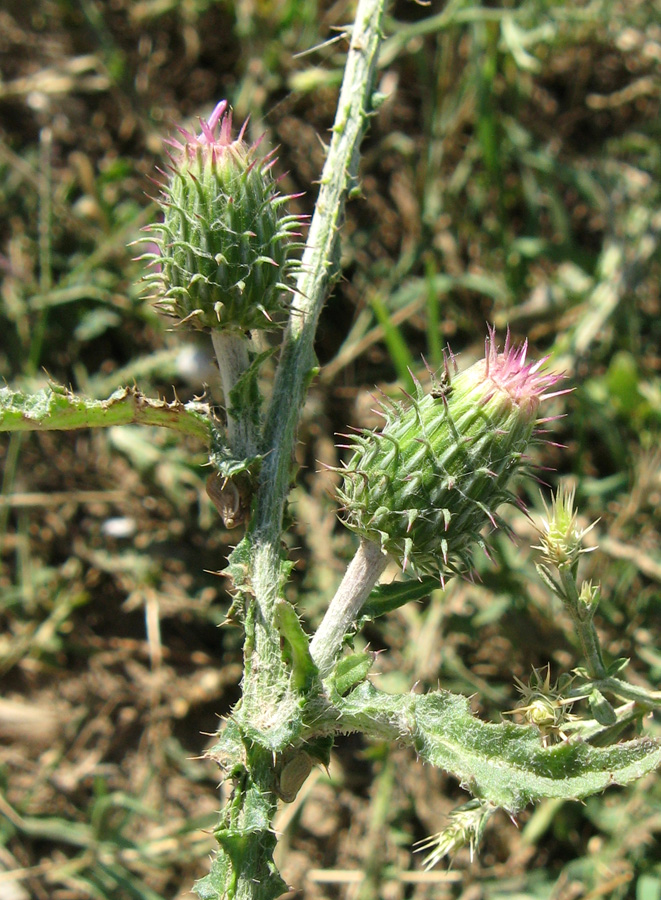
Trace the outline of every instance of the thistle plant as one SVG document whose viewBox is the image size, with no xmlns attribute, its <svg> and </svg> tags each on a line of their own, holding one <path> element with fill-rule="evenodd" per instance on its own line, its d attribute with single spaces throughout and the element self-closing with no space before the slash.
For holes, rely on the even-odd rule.
<svg viewBox="0 0 661 900">
<path fill-rule="evenodd" d="M 199 438 L 206 446 L 214 474 L 210 491 L 227 525 L 245 528 L 224 569 L 233 590 L 232 617 L 244 630 L 243 695 L 223 724 L 207 756 L 219 765 L 230 792 L 215 833 L 219 848 L 208 875 L 194 888 L 202 900 L 276 900 L 287 888 L 272 859 L 277 840 L 273 824 L 279 802 L 292 802 L 314 765 L 327 765 L 334 742 L 351 731 L 410 747 L 421 760 L 451 772 L 473 797 L 452 816 L 448 829 L 425 844 L 432 863 L 466 843 L 474 852 L 489 817 L 500 807 L 512 815 L 542 798 L 577 799 L 641 777 L 661 764 L 661 746 L 646 737 L 616 743 L 624 728 L 661 704 L 661 695 L 628 684 L 620 677 L 626 661 L 605 664 L 594 623 L 600 589 L 577 579 L 585 532 L 577 527 L 572 495 L 561 489 L 550 509 L 541 538 L 540 576 L 570 615 L 586 664 L 558 683 L 537 676 L 518 711 L 525 722 L 484 723 L 471 713 L 467 698 L 441 689 L 425 694 L 390 694 L 375 687 L 369 677 L 373 654 L 353 650 L 352 639 L 364 624 L 470 570 L 473 549 L 487 546 L 487 531 L 507 527 L 498 509 L 517 501 L 512 479 L 529 471 L 528 449 L 538 433 L 541 405 L 567 391 L 545 360 L 529 362 L 527 346 L 488 332 L 484 358 L 463 370 L 448 351 L 442 372 L 404 401 L 382 404 L 383 428 L 353 435 L 338 494 L 341 521 L 358 536 L 358 548 L 318 629 L 311 635 L 287 589 L 292 564 L 283 550 L 284 512 L 292 481 L 293 448 L 307 388 L 316 371 L 313 343 L 318 318 L 338 269 L 340 230 L 345 201 L 355 183 L 360 139 L 379 98 L 372 93 L 383 19 L 383 0 L 359 0 L 335 123 L 305 246 L 299 260 L 299 224 L 273 178 L 274 156 L 244 142 L 245 129 L 234 139 L 228 106 L 223 100 L 196 133 L 181 129 L 160 182 L 162 218 L 151 226 L 147 238 L 157 249 L 145 254 L 158 307 L 182 326 L 210 333 L 225 393 L 222 416 L 203 403 L 164 403 L 126 388 L 104 401 L 87 400 L 55 385 L 32 397 L 7 388 L 0 391 L 2 430 L 98 427 L 132 422 L 162 425 Z M 262 395 L 259 376 L 267 356 L 259 331 L 279 331 L 277 366 L 270 395 Z M 558 711 L 585 697 L 590 703 L 590 718 L 559 717 Z M 379 579 L 390 561 L 400 566 L 405 580 L 379 586 Z"/>
</svg>

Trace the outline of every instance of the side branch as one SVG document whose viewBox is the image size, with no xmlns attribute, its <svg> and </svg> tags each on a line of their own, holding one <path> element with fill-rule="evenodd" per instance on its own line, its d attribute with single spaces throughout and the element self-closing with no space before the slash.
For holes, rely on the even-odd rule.
<svg viewBox="0 0 661 900">
<path fill-rule="evenodd" d="M 367 598 L 387 565 L 389 558 L 379 545 L 362 539 L 359 547 L 310 645 L 310 653 L 319 670 L 321 676 L 325 677 L 330 671 L 341 647 L 345 634 L 350 630 Z"/>
</svg>

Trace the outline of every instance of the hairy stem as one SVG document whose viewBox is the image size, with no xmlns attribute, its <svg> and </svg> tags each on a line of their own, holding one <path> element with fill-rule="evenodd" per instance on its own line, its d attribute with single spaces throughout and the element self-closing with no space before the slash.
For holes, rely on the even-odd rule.
<svg viewBox="0 0 661 900">
<path fill-rule="evenodd" d="M 359 0 L 333 132 L 294 296 L 259 448 L 262 462 L 251 522 L 245 538 L 230 557 L 230 567 L 238 576 L 237 588 L 243 597 L 246 613 L 246 640 L 244 652 L 243 698 L 240 707 L 241 720 L 257 729 L 273 721 L 273 704 L 289 690 L 288 675 L 282 659 L 281 638 L 276 626 L 276 611 L 288 572 L 281 545 L 284 509 L 291 482 L 293 451 L 300 414 L 316 362 L 313 345 L 318 319 L 339 262 L 339 234 L 347 194 L 355 182 L 360 142 L 371 107 L 372 88 L 381 36 L 381 23 L 386 0 Z M 266 881 L 245 862 L 247 856 L 234 855 L 231 860 L 232 895 L 257 899 L 277 897 L 277 886 L 271 892 Z M 223 872 L 230 874 L 221 859 L 210 877 L 213 883 L 218 874 L 227 885 Z M 246 772 L 246 782 L 253 782 L 251 771 Z"/>
<path fill-rule="evenodd" d="M 651 709 L 661 709 L 661 691 L 653 691 L 624 682 L 617 678 L 611 676 L 607 676 L 600 679 L 595 679 L 592 683 L 596 688 L 603 692 L 611 693 L 617 697 L 638 703 L 641 707 Z"/>
<path fill-rule="evenodd" d="M 231 393 L 240 378 L 249 368 L 250 362 L 248 349 L 250 341 L 243 335 L 228 331 L 213 330 L 210 334 L 220 373 L 227 418 L 226 426 L 229 445 L 238 458 L 255 455 L 257 444 L 257 437 L 254 431 L 253 420 L 249 410 L 243 411 L 242 415 L 237 416 L 232 408 Z"/>
<path fill-rule="evenodd" d="M 559 572 L 562 586 L 564 590 L 564 598 L 565 605 L 573 620 L 586 660 L 588 671 L 591 677 L 595 679 L 603 679 L 606 675 L 606 671 L 597 634 L 592 619 L 591 615 L 586 618 L 582 613 L 578 590 L 574 575 L 564 567 L 560 567 Z"/>
<path fill-rule="evenodd" d="M 338 273 L 340 231 L 347 194 L 355 183 L 360 143 L 371 106 L 372 87 L 381 37 L 381 22 L 385 0 L 359 0 L 330 146 L 321 178 L 320 189 L 302 260 L 272 397 L 266 420 L 262 486 L 257 501 L 254 530 L 270 542 L 279 540 L 284 504 L 290 486 L 292 453 L 300 412 L 316 362 L 313 345 L 318 319 L 332 280 Z"/>
<path fill-rule="evenodd" d="M 281 577 L 280 545 L 284 507 L 291 481 L 293 450 L 300 413 L 316 362 L 313 345 L 318 319 L 332 280 L 338 269 L 340 230 L 347 194 L 355 182 L 360 143 L 371 107 L 372 87 L 381 37 L 381 24 L 385 0 L 359 0 L 331 142 L 321 179 L 321 185 L 303 256 L 270 403 L 265 422 L 261 452 L 263 459 L 259 488 L 255 500 L 254 513 L 248 539 L 252 543 L 250 579 L 259 613 L 256 617 L 255 649 L 262 664 L 259 669 L 266 684 L 269 679 L 267 657 L 275 655 L 279 661 L 279 637 L 272 623 Z"/>
<path fill-rule="evenodd" d="M 343 578 L 341 583 L 310 645 L 310 652 L 323 678 L 330 672 L 344 637 L 353 624 L 372 589 L 376 585 L 388 562 L 388 555 L 374 542 L 361 540 L 359 547 Z"/>
</svg>

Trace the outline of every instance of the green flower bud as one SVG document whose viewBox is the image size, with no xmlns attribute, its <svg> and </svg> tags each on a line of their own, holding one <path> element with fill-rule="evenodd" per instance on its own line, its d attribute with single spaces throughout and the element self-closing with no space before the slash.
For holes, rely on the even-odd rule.
<svg viewBox="0 0 661 900">
<path fill-rule="evenodd" d="M 542 524 L 540 545 L 536 549 L 542 550 L 544 560 L 557 568 L 573 570 L 581 554 L 588 552 L 596 548 L 584 548 L 583 538 L 595 525 L 596 521 L 584 528 L 579 525 L 574 504 L 575 490 L 564 485 L 560 485 L 552 501 L 550 509 L 545 505 L 547 515 Z"/>
<path fill-rule="evenodd" d="M 291 197 L 280 195 L 270 170 L 274 162 L 272 155 L 258 156 L 258 143 L 249 147 L 243 140 L 245 124 L 236 140 L 231 140 L 231 113 L 227 113 L 227 101 L 218 104 L 208 121 L 201 120 L 201 134 L 195 135 L 179 127 L 183 140 L 167 141 L 173 148 L 167 181 L 158 200 L 164 214 L 163 223 L 147 226 L 152 237 L 145 240 L 157 245 L 157 252 L 143 254 L 153 268 L 145 280 L 156 288 L 157 305 L 164 312 L 201 330 L 218 329 L 241 332 L 271 328 L 280 323 L 287 295 L 291 291 L 290 276 L 295 263 L 291 255 L 301 222 L 298 217 L 285 214 L 283 207 Z"/>
<path fill-rule="evenodd" d="M 502 353 L 497 349 L 494 331 L 489 331 L 485 358 L 451 379 L 447 359 L 442 383 L 425 395 L 420 386 L 410 405 L 396 404 L 381 407 L 387 423 L 381 431 L 362 431 L 352 439 L 353 456 L 342 472 L 344 481 L 339 491 L 345 524 L 365 539 L 375 543 L 416 574 L 437 574 L 441 576 L 470 566 L 469 553 L 474 543 L 484 544 L 481 534 L 484 524 L 498 525 L 497 509 L 501 503 L 515 500 L 507 487 L 514 473 L 526 464 L 525 451 L 534 434 L 540 402 L 563 391 L 547 393 L 561 376 L 540 372 L 544 359 L 534 364 L 526 362 L 527 344 L 514 348 L 508 336 Z"/>
<path fill-rule="evenodd" d="M 425 870 L 429 870 L 444 858 L 449 857 L 451 861 L 458 851 L 464 847 L 468 846 L 471 860 L 477 851 L 487 822 L 497 809 L 487 801 L 472 799 L 468 803 L 456 808 L 449 813 L 447 826 L 443 831 L 420 842 L 416 846 L 416 852 L 427 852 L 423 862 Z"/>
<path fill-rule="evenodd" d="M 545 744 L 552 738 L 567 739 L 563 729 L 576 718 L 570 711 L 576 697 L 567 700 L 566 695 L 574 677 L 563 675 L 557 682 L 552 684 L 550 678 L 550 666 L 547 665 L 545 674 L 543 669 L 534 669 L 528 685 L 515 677 L 515 681 L 523 699 L 523 704 L 510 711 L 505 711 L 505 715 L 520 714 L 527 723 L 537 726 L 543 735 Z"/>
<path fill-rule="evenodd" d="M 591 619 L 594 615 L 600 602 L 601 592 L 599 585 L 593 585 L 591 581 L 584 581 L 581 585 L 578 600 L 578 609 L 580 617 L 584 621 Z"/>
</svg>

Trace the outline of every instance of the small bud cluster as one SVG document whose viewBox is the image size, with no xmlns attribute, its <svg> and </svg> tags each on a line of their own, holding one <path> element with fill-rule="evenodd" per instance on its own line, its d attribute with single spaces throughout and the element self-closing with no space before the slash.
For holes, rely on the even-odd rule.
<svg viewBox="0 0 661 900">
<path fill-rule="evenodd" d="M 201 119 L 201 132 L 198 136 L 179 127 L 183 140 L 169 140 L 172 150 L 167 181 L 158 200 L 164 214 L 163 222 L 147 227 L 159 252 L 143 254 L 153 268 L 146 280 L 156 288 L 157 304 L 164 312 L 199 329 L 244 332 L 257 329 L 270 329 L 279 323 L 287 294 L 291 291 L 290 276 L 295 263 L 291 255 L 301 222 L 298 217 L 285 214 L 283 207 L 291 197 L 280 195 L 270 170 L 274 162 L 272 155 L 258 156 L 258 143 L 250 146 L 243 141 L 245 124 L 235 141 L 231 138 L 232 122 L 226 101 L 220 102 L 207 122 Z"/>
<path fill-rule="evenodd" d="M 562 677 L 555 683 L 551 683 L 550 666 L 547 665 L 545 675 L 543 669 L 534 669 L 530 680 L 527 684 L 515 677 L 515 681 L 522 696 L 523 703 L 507 714 L 521 714 L 526 722 L 538 727 L 546 744 L 553 739 L 567 739 L 563 728 L 575 718 L 570 711 L 576 697 L 567 700 L 567 693 L 572 681 L 571 676 Z"/>
<path fill-rule="evenodd" d="M 563 484 L 558 489 L 553 499 L 550 509 L 545 506 L 547 515 L 542 524 L 541 539 L 538 549 L 542 551 L 544 560 L 557 568 L 565 567 L 571 570 L 577 562 L 580 555 L 595 548 L 585 548 L 583 542 L 584 537 L 594 526 L 596 522 L 583 529 L 578 523 L 574 504 L 575 491 Z"/>
<path fill-rule="evenodd" d="M 490 803 L 477 799 L 472 800 L 450 812 L 448 825 L 443 831 L 428 838 L 417 845 L 416 851 L 428 853 L 424 860 L 424 870 L 429 870 L 444 858 L 449 857 L 451 861 L 460 849 L 467 846 L 469 849 L 471 861 L 476 853 L 487 822 L 496 809 Z"/>
<path fill-rule="evenodd" d="M 564 391 L 548 393 L 561 376 L 541 371 L 544 360 L 534 363 L 526 362 L 527 346 L 513 347 L 508 336 L 502 351 L 497 348 L 494 331 L 490 331 L 486 344 L 485 358 L 451 378 L 447 358 L 442 382 L 426 395 L 420 387 L 408 407 L 400 403 L 381 407 L 387 424 L 379 432 L 364 431 L 352 438 L 353 457 L 342 471 L 343 483 L 339 492 L 345 524 L 365 539 L 374 542 L 416 574 L 441 574 L 469 566 L 469 552 L 474 543 L 483 543 L 481 532 L 486 523 L 498 525 L 497 507 L 515 499 L 507 487 L 512 477 L 525 463 L 525 451 L 534 433 L 541 401 Z"/>
</svg>

